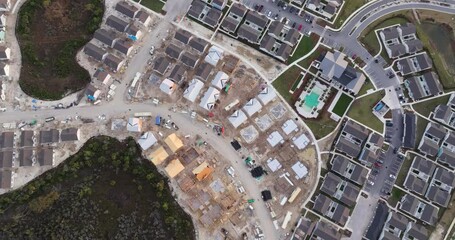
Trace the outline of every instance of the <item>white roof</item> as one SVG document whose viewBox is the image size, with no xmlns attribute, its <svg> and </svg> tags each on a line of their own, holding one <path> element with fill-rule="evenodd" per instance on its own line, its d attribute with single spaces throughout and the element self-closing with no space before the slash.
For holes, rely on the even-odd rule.
<svg viewBox="0 0 455 240">
<path fill-rule="evenodd" d="M 142 130 L 142 126 L 141 121 L 139 118 L 129 118 L 127 126 L 127 130 L 133 132 L 140 132 Z"/>
<path fill-rule="evenodd" d="M 174 91 L 176 87 L 175 83 L 173 81 L 166 78 L 166 79 L 162 80 L 164 81 L 160 84 L 160 90 L 165 93 L 169 95 L 171 95 Z"/>
<path fill-rule="evenodd" d="M 292 167 L 293 170 L 296 174 L 295 178 L 298 179 L 300 179 L 307 176 L 308 172 L 308 170 L 306 166 L 302 163 L 299 161 L 297 161 Z"/>
<path fill-rule="evenodd" d="M 270 102 L 277 96 L 275 90 L 272 88 L 268 86 L 266 86 L 258 95 L 257 97 L 262 103 L 264 105 L 268 104 Z"/>
<path fill-rule="evenodd" d="M 250 117 L 261 110 L 262 108 L 262 106 L 256 98 L 252 98 L 244 105 L 243 109 L 247 114 Z"/>
<path fill-rule="evenodd" d="M 197 79 L 193 79 L 189 84 L 188 88 L 184 91 L 184 97 L 188 100 L 192 102 L 194 102 L 196 98 L 201 90 L 203 88 L 204 84 L 203 82 Z"/>
<path fill-rule="evenodd" d="M 223 53 L 223 50 L 215 46 L 212 46 L 209 50 L 208 54 L 205 58 L 205 61 L 210 64 L 214 66 L 216 66 L 218 62 L 222 57 Z"/>
<path fill-rule="evenodd" d="M 147 150 L 148 149 L 152 146 L 158 141 L 152 132 L 147 132 L 143 134 L 138 141 L 137 141 L 139 145 L 140 145 L 143 150 Z"/>
<path fill-rule="evenodd" d="M 278 160 L 277 159 L 273 159 L 271 158 L 267 160 L 267 165 L 270 169 L 273 173 L 274 172 L 282 168 L 282 166 Z"/>
<path fill-rule="evenodd" d="M 246 121 L 247 120 L 247 116 L 246 115 L 243 111 L 239 109 L 240 110 L 235 111 L 228 119 L 231 124 L 236 128 Z"/>
<path fill-rule="evenodd" d="M 292 139 L 295 146 L 300 150 L 304 149 L 309 143 L 309 141 L 308 137 L 304 134 L 300 135 L 299 137 L 295 137 Z"/>
<path fill-rule="evenodd" d="M 267 140 L 271 146 L 272 147 L 273 147 L 280 143 L 281 142 L 283 142 L 283 138 L 279 132 L 277 131 L 272 132 L 268 137 Z"/>
<path fill-rule="evenodd" d="M 212 87 L 210 87 L 205 93 L 202 99 L 201 100 L 200 107 L 201 107 L 207 110 L 211 110 L 214 106 L 216 101 L 219 97 L 219 92 L 220 91 Z"/>
<path fill-rule="evenodd" d="M 283 123 L 282 128 L 282 129 L 286 135 L 288 135 L 293 132 L 297 130 L 298 128 L 297 124 L 291 119 L 288 119 L 287 121 Z"/>
<path fill-rule="evenodd" d="M 221 71 L 219 71 L 215 76 L 211 83 L 213 86 L 219 89 L 221 89 L 226 86 L 226 84 L 229 78 L 229 76 L 225 73 Z"/>
</svg>

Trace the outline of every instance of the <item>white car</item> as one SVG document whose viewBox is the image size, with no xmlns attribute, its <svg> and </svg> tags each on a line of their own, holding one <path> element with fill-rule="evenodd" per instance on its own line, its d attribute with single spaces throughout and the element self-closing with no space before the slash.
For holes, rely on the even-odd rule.
<svg viewBox="0 0 455 240">
<path fill-rule="evenodd" d="M 152 46 L 149 52 L 151 56 L 152 55 L 154 54 L 155 47 L 153 46 Z"/>
</svg>

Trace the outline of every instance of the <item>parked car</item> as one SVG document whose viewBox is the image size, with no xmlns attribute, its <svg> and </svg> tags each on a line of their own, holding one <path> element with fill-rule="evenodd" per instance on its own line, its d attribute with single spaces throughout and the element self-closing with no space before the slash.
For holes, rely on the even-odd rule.
<svg viewBox="0 0 455 240">
<path fill-rule="evenodd" d="M 259 12 L 261 12 L 262 11 L 264 6 L 262 5 L 260 5 L 258 11 Z"/>
<path fill-rule="evenodd" d="M 298 31 L 302 31 L 301 30 L 303 26 L 301 23 L 298 28 Z"/>
<path fill-rule="evenodd" d="M 292 25 L 292 28 L 295 28 L 296 24 L 296 23 L 295 21 Z"/>
</svg>

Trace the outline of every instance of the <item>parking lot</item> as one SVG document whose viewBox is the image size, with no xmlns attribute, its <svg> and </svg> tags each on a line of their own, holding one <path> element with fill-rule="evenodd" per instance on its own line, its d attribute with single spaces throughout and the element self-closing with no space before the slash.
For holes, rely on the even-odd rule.
<svg viewBox="0 0 455 240">
<path fill-rule="evenodd" d="M 372 194 L 387 197 L 391 191 L 395 182 L 405 157 L 400 153 L 401 141 L 403 133 L 403 116 L 400 110 L 392 110 L 392 121 L 386 123 L 385 137 L 385 141 L 389 143 L 389 148 L 385 152 L 381 153 L 377 161 L 373 166 L 368 179 L 368 183 L 365 189 Z"/>
<path fill-rule="evenodd" d="M 263 14 L 270 18 L 268 19 L 281 21 L 287 25 L 295 28 L 304 33 L 308 33 L 312 31 L 313 26 L 317 23 L 314 22 L 315 17 L 292 5 L 288 4 L 283 1 L 275 0 L 240 0 L 244 5 L 251 9 L 254 9 Z"/>
</svg>

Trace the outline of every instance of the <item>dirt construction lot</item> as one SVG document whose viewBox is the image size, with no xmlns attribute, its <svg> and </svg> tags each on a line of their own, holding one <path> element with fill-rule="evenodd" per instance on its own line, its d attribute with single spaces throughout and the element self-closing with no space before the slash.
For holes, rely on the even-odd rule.
<svg viewBox="0 0 455 240">
<path fill-rule="evenodd" d="M 84 87 L 90 80 L 88 72 L 78 65 L 75 59 L 77 51 L 90 39 L 92 34 L 100 25 L 104 9 L 103 0 L 29 0 L 20 8 L 17 26 L 17 35 L 23 60 L 21 69 L 20 84 L 23 91 L 29 95 L 40 99 L 53 100 L 59 99 L 68 94 Z"/>
</svg>

